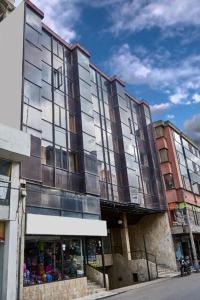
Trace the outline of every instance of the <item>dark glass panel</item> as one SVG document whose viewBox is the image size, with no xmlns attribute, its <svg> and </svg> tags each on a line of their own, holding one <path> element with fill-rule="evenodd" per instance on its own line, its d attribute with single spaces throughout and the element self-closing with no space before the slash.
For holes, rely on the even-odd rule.
<svg viewBox="0 0 200 300">
<path fill-rule="evenodd" d="M 41 92 L 43 97 L 48 99 L 51 100 L 52 100 L 52 89 L 51 85 L 50 85 L 44 81 L 42 81 L 42 90 Z"/>
<path fill-rule="evenodd" d="M 40 47 L 41 39 L 41 34 L 37 31 L 31 27 L 27 24 L 26 25 L 26 30 L 25 32 L 26 40 L 30 41 L 30 42 L 39 47 Z"/>
<path fill-rule="evenodd" d="M 51 141 L 53 140 L 53 129 L 52 124 L 49 123 L 45 121 L 42 121 L 42 138 L 46 140 Z"/>
<path fill-rule="evenodd" d="M 30 9 L 26 7 L 26 23 L 27 23 L 37 30 L 37 31 L 41 32 L 42 27 L 41 18 L 35 13 Z"/>
<path fill-rule="evenodd" d="M 42 79 L 46 81 L 47 83 L 51 84 L 52 80 L 51 75 L 52 77 L 51 68 L 51 67 L 45 63 L 43 61 L 42 66 Z"/>
<path fill-rule="evenodd" d="M 21 165 L 21 174 L 23 178 L 32 180 L 37 181 L 42 181 L 41 166 L 41 162 L 40 158 L 38 158 L 31 156 L 31 157 L 24 160 Z"/>
<path fill-rule="evenodd" d="M 23 124 L 30 127 L 35 129 L 37 130 L 41 130 L 41 111 L 38 110 L 28 105 L 24 104 L 23 115 Z"/>
<path fill-rule="evenodd" d="M 95 138 L 86 134 L 87 133 L 83 133 L 83 139 L 84 149 L 89 152 L 93 152 L 95 155 L 96 151 L 95 142 Z"/>
<path fill-rule="evenodd" d="M 25 78 L 38 85 L 39 86 L 41 86 L 41 71 L 37 68 L 25 61 L 24 66 L 24 74 Z"/>
<path fill-rule="evenodd" d="M 82 113 L 82 131 L 83 131 L 88 134 L 94 136 L 94 121 L 93 117 L 91 117 L 88 115 L 84 113 Z"/>
<path fill-rule="evenodd" d="M 42 45 L 44 45 L 47 49 L 51 50 L 51 36 L 44 31 L 42 33 Z"/>
<path fill-rule="evenodd" d="M 53 144 L 49 142 L 42 140 L 41 151 L 41 158 L 42 164 L 48 165 L 52 165 L 53 167 L 54 163 L 54 151 Z"/>
<path fill-rule="evenodd" d="M 40 87 L 37 86 L 30 82 L 26 80 L 24 80 L 24 102 L 28 104 L 37 108 L 40 108 Z"/>
<path fill-rule="evenodd" d="M 47 50 L 47 49 L 43 47 L 42 50 L 42 60 L 46 63 L 50 65 L 51 65 L 51 52 Z"/>
<path fill-rule="evenodd" d="M 55 127 L 55 142 L 56 144 L 65 148 L 66 146 L 66 131 L 63 129 L 56 126 Z"/>
<path fill-rule="evenodd" d="M 41 55 L 42 53 L 40 49 L 36 47 L 31 43 L 30 43 L 27 41 L 25 41 L 25 60 L 26 60 L 35 66 L 41 69 Z"/>
<path fill-rule="evenodd" d="M 31 154 L 32 156 L 41 157 L 41 139 L 37 138 L 39 137 L 31 136 Z"/>
<path fill-rule="evenodd" d="M 41 101 L 42 116 L 42 120 L 43 119 L 47 121 L 52 123 L 52 102 L 47 100 L 44 98 L 42 98 Z"/>
<path fill-rule="evenodd" d="M 44 185 L 50 186 L 54 186 L 54 170 L 53 168 L 48 166 L 42 165 L 42 180 Z"/>
</svg>

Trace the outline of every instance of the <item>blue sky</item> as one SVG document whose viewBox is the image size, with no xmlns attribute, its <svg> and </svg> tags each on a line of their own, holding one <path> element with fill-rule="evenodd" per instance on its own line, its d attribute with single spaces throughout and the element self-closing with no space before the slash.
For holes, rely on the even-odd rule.
<svg viewBox="0 0 200 300">
<path fill-rule="evenodd" d="M 110 75 L 116 75 L 126 82 L 126 90 L 140 99 L 144 99 L 151 105 L 154 120 L 163 119 L 169 119 L 196 141 L 200 142 L 200 13 L 200 0 L 50 0 L 31 0 L 45 12 L 45 22 L 55 31 L 69 42 L 73 43 L 78 42 L 88 49 L 91 54 L 91 59 L 97 66 Z"/>
</svg>

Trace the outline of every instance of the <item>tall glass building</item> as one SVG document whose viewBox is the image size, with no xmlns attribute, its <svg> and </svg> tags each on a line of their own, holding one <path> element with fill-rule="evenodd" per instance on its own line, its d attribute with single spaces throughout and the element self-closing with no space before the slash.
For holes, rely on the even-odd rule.
<svg viewBox="0 0 200 300">
<path fill-rule="evenodd" d="M 156 151 L 150 110 L 148 104 L 143 101 L 139 101 L 126 92 L 124 83 L 116 77 L 111 78 L 96 67 L 91 61 L 89 52 L 78 44 L 70 45 L 61 38 L 42 22 L 44 14 L 28 0 L 20 5 L 6 20 L 8 26 L 14 25 L 15 31 L 9 35 L 17 50 L 14 63 L 18 62 L 14 72 L 4 77 L 4 81 L 13 82 L 16 93 L 3 86 L 2 90 L 11 108 L 20 110 L 20 121 L 21 130 L 31 135 L 31 156 L 21 164 L 21 176 L 26 182 L 26 222 L 24 248 L 24 299 L 29 299 L 31 287 L 39 298 L 35 285 L 57 281 L 59 285 L 66 280 L 74 278 L 82 280 L 81 287 L 87 287 L 86 277 L 91 271 L 89 267 L 96 269 L 104 275 L 104 286 L 108 274 L 110 287 L 123 286 L 142 279 L 141 272 L 134 267 L 128 271 L 137 275 L 128 280 L 122 273 L 122 280 L 111 278 L 112 270 L 119 261 L 115 261 L 114 256 L 118 255 L 124 259 L 133 261 L 137 251 L 144 251 L 143 243 L 146 227 L 145 218 L 149 217 L 148 235 L 146 238 L 150 252 L 155 256 L 161 250 L 164 259 L 166 249 L 160 249 L 160 241 L 155 245 L 152 236 L 159 230 L 155 220 L 161 218 L 166 226 L 160 229 L 166 231 L 168 224 L 165 216 L 166 204 Z M 170 239 L 166 239 L 172 258 L 173 254 Z M 137 226 L 141 227 L 137 234 Z M 147 274 L 146 268 L 143 273 Z"/>
</svg>

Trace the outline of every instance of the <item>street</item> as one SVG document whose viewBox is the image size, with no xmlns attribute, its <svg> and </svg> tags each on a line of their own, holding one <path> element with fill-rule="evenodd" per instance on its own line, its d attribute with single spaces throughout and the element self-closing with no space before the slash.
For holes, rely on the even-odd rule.
<svg viewBox="0 0 200 300">
<path fill-rule="evenodd" d="M 190 276 L 182 277 L 178 277 L 174 278 L 158 283 L 155 282 L 155 284 L 149 286 L 143 287 L 133 290 L 114 296 L 107 298 L 110 300 L 190 300 L 200 300 L 200 274 L 193 274 Z"/>
</svg>

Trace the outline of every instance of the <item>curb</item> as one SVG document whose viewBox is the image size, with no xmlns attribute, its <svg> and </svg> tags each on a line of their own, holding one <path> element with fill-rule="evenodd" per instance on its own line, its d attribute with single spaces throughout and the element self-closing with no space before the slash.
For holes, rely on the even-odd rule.
<svg viewBox="0 0 200 300">
<path fill-rule="evenodd" d="M 113 296 L 119 295 L 132 290 L 137 289 L 148 286 L 158 283 L 166 281 L 171 279 L 172 278 L 177 277 L 180 275 L 175 275 L 170 277 L 161 278 L 146 282 L 142 283 L 140 283 L 136 284 L 121 288 L 106 292 L 104 292 L 108 294 L 99 295 L 97 294 L 98 295 L 92 294 L 94 295 L 83 297 L 84 298 L 79 298 L 76 300 L 90 300 L 105 299 L 109 298 Z"/>
</svg>

